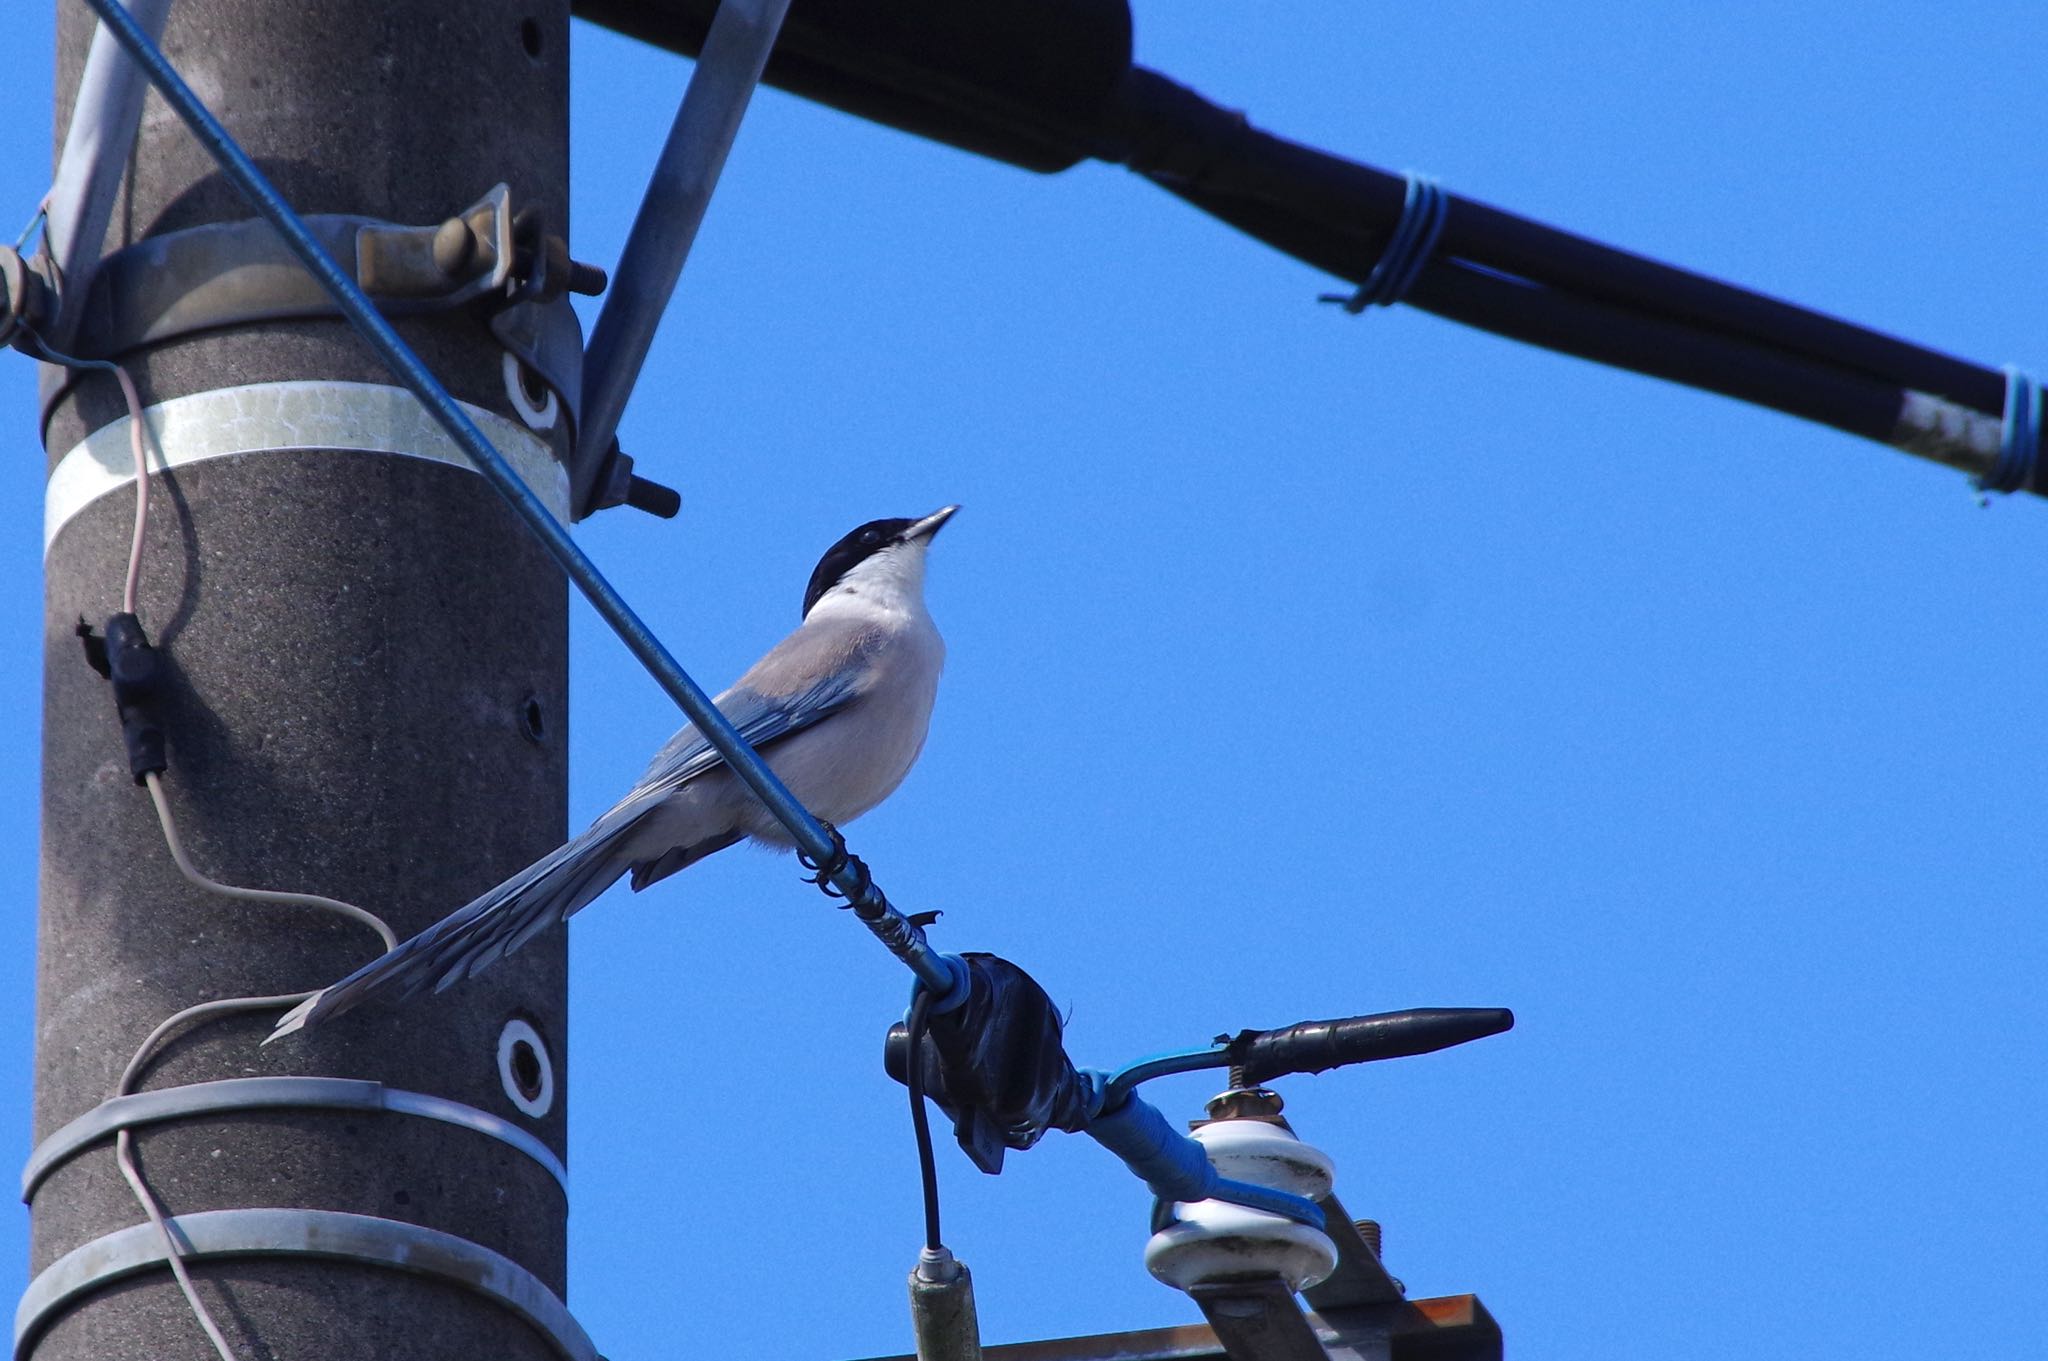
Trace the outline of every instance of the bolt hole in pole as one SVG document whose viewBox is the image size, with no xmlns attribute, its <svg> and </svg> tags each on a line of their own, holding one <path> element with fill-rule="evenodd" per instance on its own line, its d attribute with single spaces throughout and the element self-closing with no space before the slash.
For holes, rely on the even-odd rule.
<svg viewBox="0 0 2048 1361">
<path fill-rule="evenodd" d="M 530 694 L 520 706 L 519 717 L 521 732 L 531 743 L 540 744 L 545 740 L 546 732 L 544 711 L 537 695 Z"/>
<path fill-rule="evenodd" d="M 537 1119 L 546 1115 L 552 1107 L 555 1086 L 552 1060 L 544 1040 L 530 1022 L 517 1018 L 507 1022 L 500 1034 L 497 1047 L 497 1065 L 506 1097 L 523 1113 Z"/>
<path fill-rule="evenodd" d="M 520 35 L 522 47 L 529 58 L 537 63 L 541 60 L 543 49 L 543 35 L 541 27 L 537 20 L 529 17 L 520 24 Z"/>
<path fill-rule="evenodd" d="M 511 1059 L 511 1069 L 515 1084 L 520 1094 L 530 1100 L 536 1098 L 542 1090 L 542 1070 L 538 1054 L 531 1045 L 523 1041 L 516 1041 L 513 1047 Z"/>
</svg>

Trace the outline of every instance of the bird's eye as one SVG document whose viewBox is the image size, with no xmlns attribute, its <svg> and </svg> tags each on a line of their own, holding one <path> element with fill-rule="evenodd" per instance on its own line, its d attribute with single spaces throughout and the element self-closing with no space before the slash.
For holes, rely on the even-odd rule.
<svg viewBox="0 0 2048 1361">
<path fill-rule="evenodd" d="M 863 546 L 872 546 L 881 542 L 881 537 L 878 531 L 871 529 L 863 532 L 858 539 Z"/>
</svg>

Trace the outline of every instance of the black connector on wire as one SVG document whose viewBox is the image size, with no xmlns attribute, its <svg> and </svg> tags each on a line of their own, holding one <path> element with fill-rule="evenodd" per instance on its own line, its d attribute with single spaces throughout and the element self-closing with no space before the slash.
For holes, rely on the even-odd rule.
<svg viewBox="0 0 2048 1361">
<path fill-rule="evenodd" d="M 166 740 L 159 706 L 166 672 L 162 657 L 151 644 L 136 614 L 119 612 L 108 619 L 103 636 L 97 635 L 82 618 L 76 628 L 91 668 L 110 682 L 135 784 L 144 785 L 147 776 L 167 771 Z"/>
</svg>

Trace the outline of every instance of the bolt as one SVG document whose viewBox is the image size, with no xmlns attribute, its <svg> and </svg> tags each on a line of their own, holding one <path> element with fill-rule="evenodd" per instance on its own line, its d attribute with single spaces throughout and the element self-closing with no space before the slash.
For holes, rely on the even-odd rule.
<svg viewBox="0 0 2048 1361">
<path fill-rule="evenodd" d="M 1382 1257 L 1383 1228 L 1378 1221 L 1368 1218 L 1354 1220 L 1354 1226 L 1376 1258 Z"/>
<path fill-rule="evenodd" d="M 571 260 L 569 268 L 568 287 L 571 292 L 587 296 L 599 296 L 608 287 L 608 276 L 606 271 L 600 267 L 584 262 Z"/>
<path fill-rule="evenodd" d="M 560 236 L 549 234 L 544 237 L 541 248 L 547 280 L 565 280 L 566 284 L 551 284 L 552 291 L 558 294 L 565 286 L 567 291 L 587 296 L 599 296 L 608 285 L 608 276 L 602 268 L 572 259 L 566 240 Z"/>
</svg>

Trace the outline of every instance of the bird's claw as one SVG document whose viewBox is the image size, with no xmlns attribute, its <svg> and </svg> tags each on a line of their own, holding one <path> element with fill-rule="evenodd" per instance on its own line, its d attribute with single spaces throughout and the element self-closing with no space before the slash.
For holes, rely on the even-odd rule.
<svg viewBox="0 0 2048 1361">
<path fill-rule="evenodd" d="M 832 853 L 821 861 L 799 851 L 798 858 L 801 865 L 812 872 L 805 880 L 820 889 L 826 896 L 851 902 L 868 896 L 873 887 L 871 874 L 862 860 L 848 850 L 843 836 L 831 822 L 820 822 L 832 842 Z M 833 880 L 843 872 L 851 872 L 857 882 L 854 892 L 850 894 L 841 889 Z"/>
</svg>

